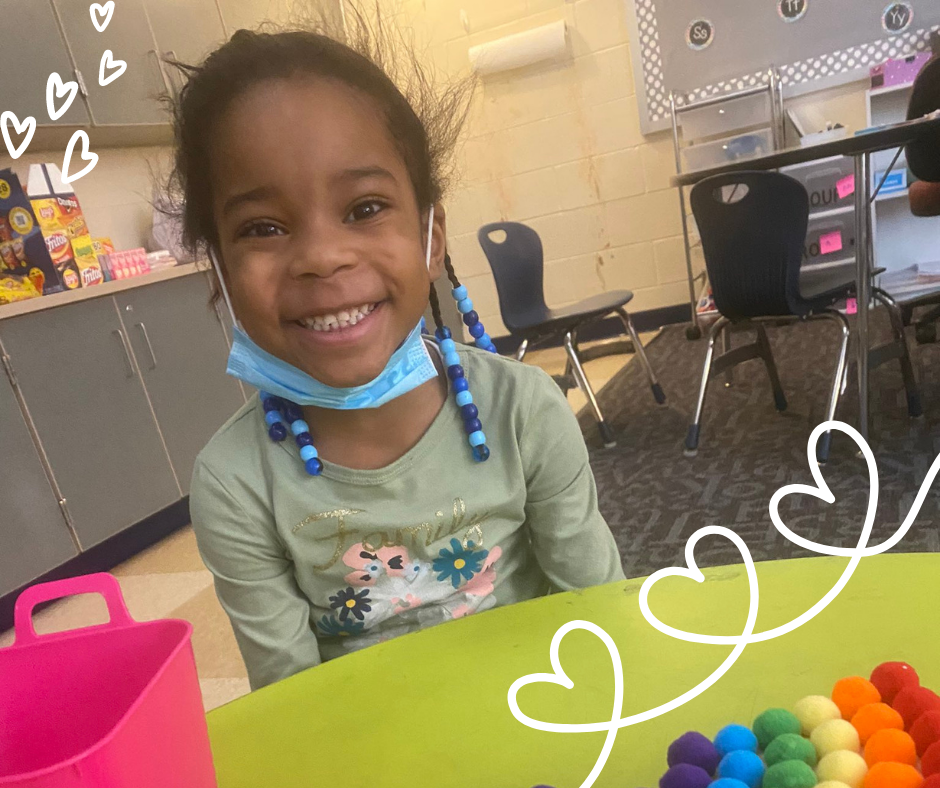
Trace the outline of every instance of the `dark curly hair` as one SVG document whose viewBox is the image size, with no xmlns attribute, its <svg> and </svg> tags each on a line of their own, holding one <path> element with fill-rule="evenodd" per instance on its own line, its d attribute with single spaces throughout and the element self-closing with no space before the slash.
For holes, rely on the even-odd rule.
<svg viewBox="0 0 940 788">
<path fill-rule="evenodd" d="M 168 100 L 173 116 L 176 153 L 168 191 L 179 202 L 184 244 L 192 251 L 218 247 L 209 174 L 209 155 L 217 121 L 235 99 L 261 81 L 309 75 L 339 80 L 371 99 L 379 108 L 409 174 L 419 209 L 424 211 L 444 196 L 451 173 L 451 157 L 468 113 L 474 79 L 455 80 L 439 90 L 430 71 L 422 65 L 405 30 L 386 23 L 377 4 L 368 15 L 347 0 L 342 7 L 342 19 L 321 15 L 294 28 L 277 30 L 268 25 L 257 31 L 239 30 L 199 66 L 168 60 L 186 79 L 177 96 Z M 443 326 L 435 288 L 432 282 L 429 297 L 437 327 Z M 445 269 L 454 288 L 460 285 L 449 256 L 445 253 Z M 220 297 L 216 283 L 213 299 Z"/>
</svg>

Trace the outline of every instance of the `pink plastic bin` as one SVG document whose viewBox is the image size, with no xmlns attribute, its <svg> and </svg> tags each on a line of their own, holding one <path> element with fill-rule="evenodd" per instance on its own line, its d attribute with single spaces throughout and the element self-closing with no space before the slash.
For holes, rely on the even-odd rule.
<svg viewBox="0 0 940 788">
<path fill-rule="evenodd" d="M 15 603 L 15 644 L 0 651 L 0 786 L 22 788 L 217 788 L 201 696 L 190 639 L 192 628 L 188 622 L 173 620 L 138 623 L 129 616 L 117 580 L 109 574 L 97 574 L 30 587 Z M 38 603 L 84 593 L 100 593 L 107 602 L 111 622 L 78 630 L 39 636 L 32 626 L 32 611 Z"/>
</svg>

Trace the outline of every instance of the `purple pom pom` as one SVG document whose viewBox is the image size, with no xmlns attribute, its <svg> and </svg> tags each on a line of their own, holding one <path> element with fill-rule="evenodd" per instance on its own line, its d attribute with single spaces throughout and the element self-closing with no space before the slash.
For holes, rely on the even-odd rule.
<svg viewBox="0 0 940 788">
<path fill-rule="evenodd" d="M 689 764 L 678 764 L 669 769 L 660 780 L 659 784 L 660 788 L 708 788 L 711 782 L 711 777 L 703 768 Z"/>
<path fill-rule="evenodd" d="M 707 737 L 700 733 L 692 731 L 685 734 L 674 741 L 669 747 L 667 753 L 667 762 L 670 767 L 680 764 L 690 764 L 700 767 L 710 775 L 714 775 L 721 758 L 713 743 Z"/>
</svg>

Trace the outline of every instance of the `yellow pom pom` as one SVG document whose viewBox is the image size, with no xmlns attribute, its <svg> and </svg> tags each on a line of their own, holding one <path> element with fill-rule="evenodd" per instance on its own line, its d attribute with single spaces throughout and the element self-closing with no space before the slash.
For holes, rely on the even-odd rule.
<svg viewBox="0 0 940 788">
<path fill-rule="evenodd" d="M 816 749 L 819 759 L 834 751 L 849 751 L 858 752 L 860 748 L 860 740 L 858 732 L 851 723 L 841 719 L 826 721 L 814 729 L 810 736 L 810 740 Z"/>
<path fill-rule="evenodd" d="M 793 710 L 796 717 L 800 720 L 803 735 L 808 736 L 821 724 L 830 720 L 841 719 L 842 715 L 840 709 L 831 699 L 824 696 L 817 695 L 805 697 L 796 703 Z"/>
<path fill-rule="evenodd" d="M 850 788 L 845 783 L 831 780 L 826 780 L 828 781 L 817 783 L 816 788 Z"/>
<path fill-rule="evenodd" d="M 828 754 L 819 762 L 816 772 L 820 781 L 830 780 L 844 783 L 851 788 L 862 788 L 864 780 L 868 771 L 868 767 L 865 761 L 857 752 L 845 751 L 836 751 Z"/>
</svg>

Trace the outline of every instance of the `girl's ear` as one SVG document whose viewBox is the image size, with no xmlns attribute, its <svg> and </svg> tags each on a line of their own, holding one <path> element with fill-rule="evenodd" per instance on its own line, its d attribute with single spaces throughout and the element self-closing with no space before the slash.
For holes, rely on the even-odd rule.
<svg viewBox="0 0 940 788">
<path fill-rule="evenodd" d="M 431 281 L 435 281 L 444 273 L 444 259 L 446 251 L 446 213 L 443 205 L 439 202 L 434 204 L 434 217 L 431 242 L 431 252 L 429 274 Z"/>
</svg>

